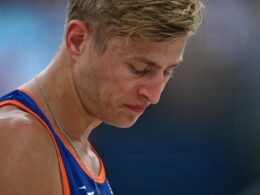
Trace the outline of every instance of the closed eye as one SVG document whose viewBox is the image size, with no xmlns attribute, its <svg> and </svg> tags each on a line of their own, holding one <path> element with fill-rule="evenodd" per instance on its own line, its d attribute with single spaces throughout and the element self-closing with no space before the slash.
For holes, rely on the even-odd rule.
<svg viewBox="0 0 260 195">
<path fill-rule="evenodd" d="M 140 75 L 144 75 L 150 72 L 152 68 L 150 66 L 143 69 L 139 69 L 134 66 L 133 65 L 128 63 L 128 67 L 129 66 L 131 71 L 135 74 Z"/>
</svg>

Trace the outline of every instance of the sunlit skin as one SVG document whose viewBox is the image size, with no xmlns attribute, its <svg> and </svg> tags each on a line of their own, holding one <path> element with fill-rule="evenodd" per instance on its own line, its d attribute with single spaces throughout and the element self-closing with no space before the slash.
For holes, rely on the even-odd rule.
<svg viewBox="0 0 260 195">
<path fill-rule="evenodd" d="M 129 40 L 125 37 L 113 37 L 107 44 L 106 50 L 102 53 L 98 49 L 95 44 L 93 36 L 86 25 L 82 21 L 74 20 L 68 24 L 65 35 L 64 42 L 59 53 L 53 61 L 38 77 L 45 87 L 48 96 L 49 102 L 63 127 L 64 131 L 68 134 L 83 156 L 90 157 L 85 154 L 93 154 L 87 139 L 92 130 L 103 122 L 118 127 L 128 127 L 132 126 L 149 105 L 158 103 L 162 92 L 176 66 L 181 62 L 188 35 L 173 41 L 159 43 L 151 42 L 147 42 L 137 39 L 133 40 Z M 58 129 L 44 102 L 42 95 L 36 82 L 33 79 L 21 87 L 32 93 L 31 94 L 38 100 L 38 103 L 49 119 L 54 127 Z M 88 163 L 94 159 L 86 159 L 88 165 L 95 164 L 93 172 L 98 174 L 99 166 L 96 158 L 94 163 Z"/>
<path fill-rule="evenodd" d="M 83 53 L 73 71 L 77 90 L 82 103 L 87 112 L 102 122 L 119 127 L 130 127 L 146 109 L 149 105 L 158 103 L 162 92 L 172 73 L 178 64 L 182 61 L 182 57 L 187 38 L 188 37 L 184 37 L 172 42 L 158 43 L 144 42 L 137 40 L 127 42 L 127 38 L 114 38 L 108 43 L 106 51 L 100 56 L 97 51 L 88 48 L 86 53 Z"/>
<path fill-rule="evenodd" d="M 102 123 L 124 128 L 132 126 L 149 105 L 158 103 L 162 92 L 176 66 L 181 62 L 188 35 L 173 41 L 159 43 L 143 41 L 139 39 L 128 39 L 124 37 L 114 37 L 107 44 L 103 54 L 94 44 L 94 38 L 89 29 L 84 23 L 78 20 L 73 20 L 68 23 L 65 33 L 64 41 L 57 55 L 47 68 L 38 74 L 38 78 L 44 87 L 51 107 L 63 129 L 77 149 L 82 162 L 93 176 L 98 176 L 100 171 L 100 162 L 90 146 L 88 138 L 93 129 Z M 1 132 L 0 143 L 4 146 L 0 148 L 0 154 L 6 159 L 0 162 L 1 173 L 0 182 L 7 187 L 1 189 L 4 194 L 19 194 L 34 195 L 36 190 L 38 194 L 49 194 L 62 195 L 62 186 L 57 157 L 52 139 L 42 124 L 30 114 L 13 106 L 5 106 L 0 108 L 0 128 Z M 57 126 L 46 104 L 41 91 L 34 78 L 20 87 L 30 93 L 55 130 L 61 135 L 61 131 Z M 10 168 L 11 163 L 15 169 Z M 8 147 L 10 152 L 5 152 Z"/>
<path fill-rule="evenodd" d="M 47 69 L 40 73 L 39 77 L 43 82 L 48 93 L 50 103 L 63 126 L 65 131 L 79 144 L 84 148 L 84 143 L 90 132 L 102 122 L 108 124 L 119 127 L 131 127 L 149 105 L 158 103 L 162 92 L 172 73 L 178 64 L 182 61 L 184 49 L 189 35 L 183 37 L 173 41 L 163 42 L 148 42 L 137 39 L 128 39 L 125 37 L 113 37 L 106 45 L 106 49 L 103 53 L 96 47 L 94 38 L 86 25 L 82 21 L 74 20 L 68 24 L 65 36 L 64 42 L 59 53 Z M 36 95 L 40 96 L 38 87 L 33 79 L 32 83 L 38 92 Z"/>
</svg>

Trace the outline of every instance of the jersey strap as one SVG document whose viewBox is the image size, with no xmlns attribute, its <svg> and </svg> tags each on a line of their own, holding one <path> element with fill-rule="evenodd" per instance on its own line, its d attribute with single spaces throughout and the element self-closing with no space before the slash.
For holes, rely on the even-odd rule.
<svg viewBox="0 0 260 195">
<path fill-rule="evenodd" d="M 92 149 L 99 159 L 100 165 L 100 172 L 98 176 L 93 176 L 87 169 L 80 160 L 72 149 L 67 143 L 64 139 L 62 135 L 52 127 L 49 121 L 37 104 L 32 95 L 28 92 L 22 89 L 18 89 L 7 94 L 0 99 L 0 107 L 6 105 L 12 105 L 16 106 L 25 111 L 31 114 L 45 126 L 48 131 L 54 142 L 57 155 L 58 159 L 62 182 L 64 195 L 80 195 L 91 194 L 96 195 L 95 183 L 98 185 L 100 193 L 106 195 L 110 195 L 109 187 L 106 181 L 105 170 L 101 159 L 96 152 L 92 146 Z"/>
</svg>

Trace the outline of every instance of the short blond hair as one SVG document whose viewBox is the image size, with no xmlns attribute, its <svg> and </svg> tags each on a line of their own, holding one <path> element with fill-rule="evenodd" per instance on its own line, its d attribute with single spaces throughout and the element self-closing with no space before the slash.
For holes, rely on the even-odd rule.
<svg viewBox="0 0 260 195">
<path fill-rule="evenodd" d="M 129 38 L 139 38 L 154 42 L 162 42 L 176 39 L 181 37 L 188 33 L 195 33 L 200 24 L 202 19 L 201 15 L 203 4 L 198 0 L 68 0 L 67 11 L 67 23 L 71 20 L 76 19 L 84 21 L 85 23 L 94 33 L 97 43 L 105 44 L 107 40 L 114 36 L 125 36 Z"/>
</svg>

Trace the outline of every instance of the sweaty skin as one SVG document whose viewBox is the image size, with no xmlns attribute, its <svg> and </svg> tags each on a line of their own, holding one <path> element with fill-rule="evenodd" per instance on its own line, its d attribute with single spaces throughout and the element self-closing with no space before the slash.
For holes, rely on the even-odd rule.
<svg viewBox="0 0 260 195">
<path fill-rule="evenodd" d="M 93 37 L 86 26 L 82 22 L 75 20 L 69 23 L 66 30 L 64 42 L 58 54 L 48 67 L 37 76 L 44 86 L 51 106 L 60 123 L 77 148 L 84 164 L 92 175 L 98 175 L 100 168 L 99 161 L 91 149 L 87 139 L 92 130 L 102 122 L 119 127 L 131 127 L 149 105 L 158 103 L 161 94 L 175 66 L 181 61 L 188 36 L 183 37 L 177 40 L 161 43 L 146 42 L 139 40 L 134 40 L 127 42 L 127 38 L 119 37 L 112 38 L 108 43 L 106 51 L 102 54 L 94 48 Z M 13 106 L 2 106 L 0 110 L 0 185 L 0 194 L 9 195 L 13 194 L 26 195 L 62 195 L 63 193 L 57 157 L 54 145 L 44 126 L 31 115 Z M 36 81 L 32 79 L 20 87 L 31 93 L 38 105 L 50 121 L 54 129 L 58 129 L 45 103 Z"/>
</svg>

